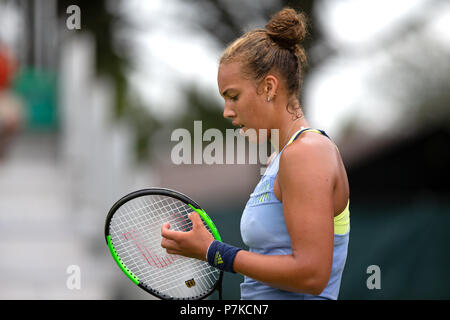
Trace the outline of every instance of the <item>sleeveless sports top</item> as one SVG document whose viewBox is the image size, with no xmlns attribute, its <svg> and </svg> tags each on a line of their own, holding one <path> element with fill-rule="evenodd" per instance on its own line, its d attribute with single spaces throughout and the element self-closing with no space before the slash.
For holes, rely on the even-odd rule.
<svg viewBox="0 0 450 320">
<path fill-rule="evenodd" d="M 249 251 L 269 255 L 287 255 L 292 254 L 291 242 L 284 219 L 282 204 L 276 197 L 273 191 L 274 182 L 279 168 L 280 156 L 286 146 L 291 143 L 303 132 L 310 131 L 322 134 L 328 137 L 324 131 L 302 127 L 301 130 L 297 131 L 279 153 L 271 162 L 251 195 L 242 214 L 240 226 L 243 242 L 249 247 Z M 334 241 L 332 269 L 329 281 L 325 289 L 317 296 L 301 293 L 286 291 L 272 287 L 268 285 L 245 276 L 244 281 L 241 285 L 241 299 L 281 300 L 300 299 L 337 299 L 339 292 L 342 274 L 346 260 L 350 229 L 349 208 L 349 202 L 346 209 L 340 214 L 334 218 Z"/>
</svg>

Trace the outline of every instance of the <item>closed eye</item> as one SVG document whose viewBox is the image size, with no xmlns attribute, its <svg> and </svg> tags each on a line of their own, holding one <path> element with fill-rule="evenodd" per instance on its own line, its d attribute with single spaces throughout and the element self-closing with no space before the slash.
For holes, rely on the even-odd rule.
<svg viewBox="0 0 450 320">
<path fill-rule="evenodd" d="M 229 99 L 232 101 L 237 101 L 239 96 L 239 94 L 235 88 L 230 88 L 222 92 L 222 96 L 226 99 L 228 98 Z"/>
</svg>

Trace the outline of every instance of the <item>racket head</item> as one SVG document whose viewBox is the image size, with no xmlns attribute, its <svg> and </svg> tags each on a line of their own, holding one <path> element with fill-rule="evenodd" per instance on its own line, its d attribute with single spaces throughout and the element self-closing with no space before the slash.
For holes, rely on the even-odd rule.
<svg viewBox="0 0 450 320">
<path fill-rule="evenodd" d="M 172 230 L 187 232 L 192 228 L 192 223 L 188 217 L 189 213 L 196 211 L 201 217 L 205 226 L 213 235 L 215 239 L 221 241 L 220 235 L 212 221 L 201 207 L 194 201 L 182 193 L 173 190 L 162 188 L 150 188 L 136 191 L 124 196 L 113 205 L 108 213 L 105 223 L 105 237 L 109 250 L 119 267 L 134 283 L 147 292 L 161 299 L 197 300 L 206 298 L 218 287 L 223 277 L 223 272 L 211 266 L 207 262 L 181 256 L 168 254 L 165 249 L 161 247 L 161 228 L 163 223 L 169 222 Z"/>
</svg>

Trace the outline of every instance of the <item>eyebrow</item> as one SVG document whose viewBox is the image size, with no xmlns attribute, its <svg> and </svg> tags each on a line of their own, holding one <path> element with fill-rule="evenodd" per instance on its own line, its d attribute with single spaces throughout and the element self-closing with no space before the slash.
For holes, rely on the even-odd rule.
<svg viewBox="0 0 450 320">
<path fill-rule="evenodd" d="M 237 90 L 234 88 L 230 88 L 226 89 L 226 90 L 222 92 L 222 96 L 224 96 L 228 95 L 228 92 L 232 90 Z"/>
</svg>

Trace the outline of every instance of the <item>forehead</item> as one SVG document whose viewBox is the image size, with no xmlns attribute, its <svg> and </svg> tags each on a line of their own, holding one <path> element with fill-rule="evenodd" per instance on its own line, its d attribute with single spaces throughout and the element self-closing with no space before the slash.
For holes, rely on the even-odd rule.
<svg viewBox="0 0 450 320">
<path fill-rule="evenodd" d="M 231 63 L 227 63 L 219 65 L 218 76 L 218 85 L 221 92 L 222 92 L 228 88 L 226 87 L 241 85 L 246 81 L 241 72 L 241 65 L 237 62 L 233 62 Z"/>
</svg>

